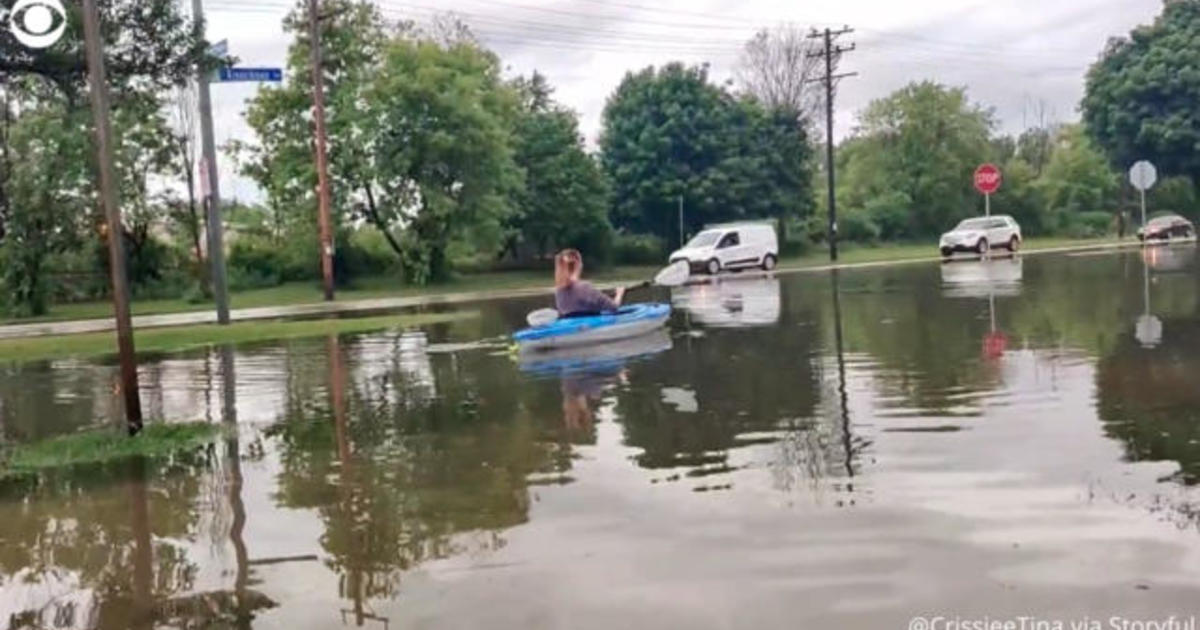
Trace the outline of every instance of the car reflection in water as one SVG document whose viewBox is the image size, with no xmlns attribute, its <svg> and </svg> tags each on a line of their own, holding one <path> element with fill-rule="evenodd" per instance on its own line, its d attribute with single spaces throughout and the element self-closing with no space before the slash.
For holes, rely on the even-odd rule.
<svg viewBox="0 0 1200 630">
<path fill-rule="evenodd" d="M 1015 297 L 1021 293 L 1023 274 L 1023 260 L 1020 256 L 946 263 L 941 266 L 942 292 L 945 297 L 959 298 Z"/>
<path fill-rule="evenodd" d="M 1148 247 L 1143 250 L 1143 259 L 1149 269 L 1155 272 L 1175 272 L 1186 271 L 1194 269 L 1197 258 L 1197 246 L 1193 243 L 1179 243 L 1156 247 Z"/>
<path fill-rule="evenodd" d="M 989 330 L 984 336 L 981 343 L 983 356 L 988 359 L 1000 359 L 1008 348 L 1008 337 L 997 325 L 996 297 L 1017 297 L 1021 293 L 1023 274 L 1023 260 L 1018 256 L 943 264 L 941 268 L 943 295 L 949 298 L 988 299 Z"/>
<path fill-rule="evenodd" d="M 521 353 L 519 366 L 522 371 L 536 377 L 561 379 L 562 402 L 564 426 L 571 441 L 590 442 L 593 435 L 594 409 L 610 386 L 624 381 L 628 364 L 648 358 L 670 349 L 672 345 L 670 336 L 664 328 L 644 335 L 603 344 L 538 352 Z"/>
<path fill-rule="evenodd" d="M 779 321 L 781 313 L 780 282 L 776 277 L 753 277 L 744 279 L 730 278 L 713 280 L 677 288 L 672 291 L 672 306 L 688 314 L 692 322 L 709 327 L 747 327 L 776 325 Z"/>
</svg>

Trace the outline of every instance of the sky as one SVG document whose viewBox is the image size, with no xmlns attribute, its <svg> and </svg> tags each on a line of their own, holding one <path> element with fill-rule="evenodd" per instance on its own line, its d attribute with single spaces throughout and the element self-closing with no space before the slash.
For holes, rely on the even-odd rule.
<svg viewBox="0 0 1200 630">
<path fill-rule="evenodd" d="M 857 114 L 869 103 L 913 81 L 928 80 L 967 88 L 971 100 L 994 109 L 1000 132 L 1018 132 L 1043 117 L 1054 123 L 1076 121 L 1086 71 L 1110 37 L 1127 34 L 1134 26 L 1152 21 L 1161 8 L 1161 0 L 818 0 L 806 3 L 772 0 L 374 0 L 386 18 L 426 22 L 438 13 L 453 12 L 470 25 L 479 40 L 499 55 L 509 77 L 537 70 L 548 77 L 558 101 L 579 113 L 581 130 L 591 147 L 599 134 L 603 106 L 626 72 L 672 61 L 709 64 L 713 81 L 731 80 L 742 45 L 757 29 L 790 23 L 805 28 L 854 28 L 838 42 L 857 46 L 842 61 L 839 71 L 860 73 L 841 82 L 835 102 L 835 134 L 839 139 L 853 132 Z M 288 0 L 204 0 L 210 41 L 229 40 L 229 51 L 244 66 L 283 66 L 289 39 L 279 24 L 293 3 Z M 255 83 L 225 83 L 212 86 L 217 144 L 233 139 L 254 140 L 242 117 L 246 100 L 260 88 Z M 219 157 L 223 197 L 254 201 L 262 196 L 251 181 L 235 176 L 230 158 Z"/>
</svg>

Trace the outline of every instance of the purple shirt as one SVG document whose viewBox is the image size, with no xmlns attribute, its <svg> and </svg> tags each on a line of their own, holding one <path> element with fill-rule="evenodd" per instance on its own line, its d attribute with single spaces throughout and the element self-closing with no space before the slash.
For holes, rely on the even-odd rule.
<svg viewBox="0 0 1200 630">
<path fill-rule="evenodd" d="M 619 308 L 613 299 L 593 287 L 590 283 L 578 281 L 556 289 L 555 294 L 556 308 L 562 316 L 577 314 L 585 314 L 609 312 L 615 311 Z"/>
</svg>

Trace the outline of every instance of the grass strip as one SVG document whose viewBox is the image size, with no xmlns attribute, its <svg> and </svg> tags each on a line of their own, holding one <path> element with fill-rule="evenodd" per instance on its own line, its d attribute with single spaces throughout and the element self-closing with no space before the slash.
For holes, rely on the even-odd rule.
<svg viewBox="0 0 1200 630">
<path fill-rule="evenodd" d="M 389 329 L 400 329 L 477 317 L 477 312 L 411 314 L 311 320 L 273 320 L 238 322 L 223 326 L 213 324 L 147 329 L 135 332 L 135 342 L 138 353 L 171 352 L 207 346 L 362 332 Z M 0 361 L 22 361 L 103 356 L 115 354 L 117 337 L 111 332 L 0 340 Z"/>
<path fill-rule="evenodd" d="M 22 477 L 50 470 L 78 465 L 106 463 L 134 456 L 152 457 L 164 457 L 198 448 L 214 442 L 224 431 L 220 425 L 205 422 L 148 424 L 137 436 L 131 437 L 115 428 L 95 429 L 27 444 L 16 444 L 8 448 L 0 465 L 0 477 Z"/>
</svg>

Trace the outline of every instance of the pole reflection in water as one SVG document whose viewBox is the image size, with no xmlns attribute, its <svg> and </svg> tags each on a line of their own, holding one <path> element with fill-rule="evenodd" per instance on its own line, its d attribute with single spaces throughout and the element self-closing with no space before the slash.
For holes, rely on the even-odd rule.
<svg viewBox="0 0 1200 630">
<path fill-rule="evenodd" d="M 844 355 L 843 326 L 842 321 L 840 292 L 839 271 L 835 267 L 831 272 L 831 280 L 835 326 L 835 339 L 838 376 L 838 389 L 845 471 L 847 475 L 846 490 L 852 493 L 854 489 L 853 479 L 855 475 L 854 466 L 854 442 L 851 429 L 849 410 L 849 400 L 846 379 L 846 371 Z"/>
<path fill-rule="evenodd" d="M 1143 313 L 1135 323 L 1135 333 L 1136 337 L 1143 348 L 1154 348 L 1160 344 L 1163 336 L 1163 325 L 1161 320 L 1151 313 L 1150 296 L 1150 269 L 1159 250 L 1156 248 L 1148 250 L 1142 249 L 1143 287 Z"/>
<path fill-rule="evenodd" d="M 133 562 L 132 605 L 131 618 L 133 628 L 151 628 L 153 624 L 152 616 L 153 604 L 153 561 L 152 541 L 146 482 L 146 461 L 139 456 L 129 460 L 129 477 L 126 482 L 130 505 L 130 524 L 133 535 Z"/>
<path fill-rule="evenodd" d="M 229 436 L 226 441 L 226 465 L 229 500 L 233 518 L 230 528 L 230 540 L 235 552 L 236 571 L 234 586 L 234 614 L 238 627 L 249 627 L 251 616 L 246 606 L 247 602 L 246 590 L 249 578 L 249 559 L 244 537 L 246 513 L 242 495 L 243 481 L 236 410 L 236 380 L 233 346 L 227 345 L 220 348 L 222 386 L 222 422 L 226 425 Z"/>
<path fill-rule="evenodd" d="M 337 335 L 330 334 L 327 340 L 329 370 L 330 400 L 339 468 L 339 478 L 338 489 L 341 517 L 351 524 L 351 542 L 354 552 L 348 560 L 347 571 L 342 580 L 342 597 L 352 600 L 352 608 L 339 610 L 345 624 L 347 613 L 352 614 L 355 626 L 363 626 L 367 620 L 379 621 L 387 628 L 389 619 L 377 615 L 366 609 L 364 586 L 364 566 L 371 560 L 362 553 L 369 551 L 368 542 L 369 533 L 364 524 L 370 521 L 371 514 L 360 514 L 357 506 L 365 504 L 363 498 L 358 496 L 363 490 L 363 486 L 356 477 L 347 413 L 347 376 L 343 350 Z"/>
</svg>

